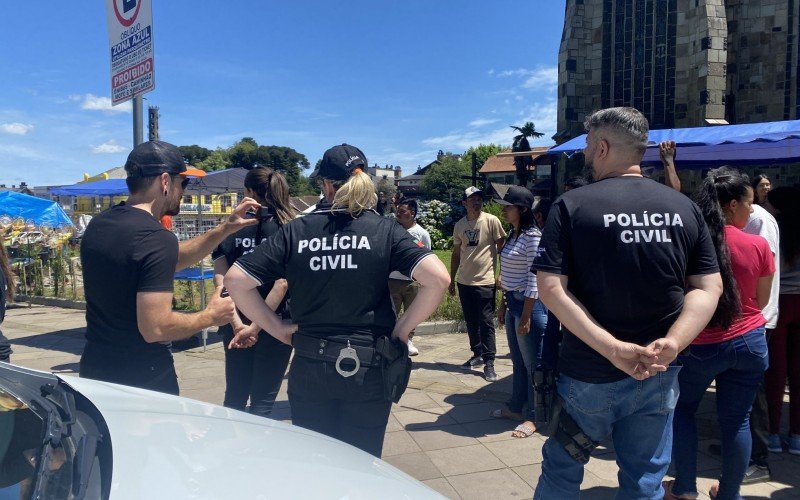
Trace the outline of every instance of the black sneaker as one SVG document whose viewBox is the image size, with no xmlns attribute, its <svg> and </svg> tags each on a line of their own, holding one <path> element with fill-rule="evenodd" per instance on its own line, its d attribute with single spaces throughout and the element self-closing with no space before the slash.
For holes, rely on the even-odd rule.
<svg viewBox="0 0 800 500">
<path fill-rule="evenodd" d="M 500 379 L 495 371 L 493 362 L 487 362 L 484 367 L 484 377 L 486 381 L 490 382 L 494 382 Z"/>
<path fill-rule="evenodd" d="M 483 358 L 480 356 L 474 356 L 460 366 L 460 368 L 464 370 L 468 370 L 468 371 L 481 366 L 484 364 Z"/>
<path fill-rule="evenodd" d="M 744 478 L 741 484 L 750 484 L 762 482 L 767 482 L 771 481 L 771 474 L 768 466 L 761 466 L 753 464 L 748 467 L 745 473 Z"/>
</svg>

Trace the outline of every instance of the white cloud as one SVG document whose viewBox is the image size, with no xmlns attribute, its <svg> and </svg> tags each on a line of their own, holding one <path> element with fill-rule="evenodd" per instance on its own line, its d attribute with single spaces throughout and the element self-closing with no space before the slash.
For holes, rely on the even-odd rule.
<svg viewBox="0 0 800 500">
<path fill-rule="evenodd" d="M 533 89 L 546 88 L 555 89 L 558 84 L 558 67 L 540 67 L 530 74 L 523 85 L 524 88 Z"/>
<path fill-rule="evenodd" d="M 0 124 L 0 132 L 8 134 L 17 135 L 25 135 L 30 132 L 35 128 L 32 124 L 24 124 L 22 123 L 14 122 L 12 123 L 8 123 Z"/>
<path fill-rule="evenodd" d="M 93 154 L 110 154 L 121 153 L 127 151 L 127 149 L 119 144 L 113 139 L 112 139 L 98 146 L 90 146 Z"/>
<path fill-rule="evenodd" d="M 513 141 L 515 133 L 508 125 L 488 131 L 468 130 L 458 130 L 442 136 L 428 138 L 421 141 L 426 145 L 452 151 L 464 151 L 471 147 L 483 144 L 497 144 L 509 146 Z M 508 124 L 519 125 L 528 121 L 534 122 L 537 131 L 545 134 L 540 138 L 530 140 L 531 146 L 543 146 L 552 145 L 551 137 L 555 134 L 557 126 L 557 104 L 555 99 L 549 99 L 543 103 L 537 103 L 521 111 L 519 115 L 515 113 L 507 117 Z"/>
<path fill-rule="evenodd" d="M 557 66 L 539 66 L 533 70 L 521 68 L 513 70 L 507 70 L 495 73 L 498 78 L 511 77 L 517 77 L 526 79 L 522 85 L 523 88 L 530 89 L 555 89 L 558 83 L 558 70 Z"/>
<path fill-rule="evenodd" d="M 472 127 L 477 128 L 495 123 L 500 120 L 496 119 L 492 119 L 480 118 L 474 120 L 469 123 L 469 126 Z"/>
<path fill-rule="evenodd" d="M 132 105 L 131 100 L 113 107 L 111 99 L 112 98 L 99 96 L 90 93 L 83 96 L 70 95 L 69 99 L 73 101 L 78 101 L 83 100 L 81 108 L 85 110 L 100 111 L 108 113 L 128 113 L 132 112 Z"/>
</svg>

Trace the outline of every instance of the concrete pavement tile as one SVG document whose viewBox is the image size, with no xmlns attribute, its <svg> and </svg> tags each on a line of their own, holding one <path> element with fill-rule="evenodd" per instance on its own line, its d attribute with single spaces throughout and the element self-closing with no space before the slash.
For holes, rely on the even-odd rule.
<svg viewBox="0 0 800 500">
<path fill-rule="evenodd" d="M 474 404 L 483 402 L 479 399 L 459 394 L 444 393 L 440 394 L 441 393 L 428 392 L 428 395 L 438 404 L 444 408 L 450 408 L 456 406 Z"/>
<path fill-rule="evenodd" d="M 604 481 L 588 471 L 584 471 L 584 478 L 581 484 L 581 500 L 589 499 L 592 500 L 615 500 L 618 489 L 617 481 Z"/>
<path fill-rule="evenodd" d="M 612 481 L 615 485 L 617 482 L 618 467 L 615 461 L 611 460 L 605 459 L 608 455 L 604 455 L 600 457 L 592 457 L 585 467 L 587 471 L 591 472 L 600 479 L 606 481 Z"/>
<path fill-rule="evenodd" d="M 393 432 L 404 430 L 403 427 L 397 420 L 393 414 L 390 414 L 387 424 L 386 433 Z"/>
<path fill-rule="evenodd" d="M 514 439 L 510 434 L 518 423 L 503 419 L 490 419 L 492 420 L 480 421 L 463 424 L 470 436 L 474 437 L 483 443 L 487 443 L 497 441 L 502 441 Z"/>
<path fill-rule="evenodd" d="M 436 467 L 427 455 L 421 452 L 411 453 L 386 457 L 384 460 L 394 466 L 418 480 L 421 481 L 438 478 L 442 478 L 442 474 Z"/>
<path fill-rule="evenodd" d="M 458 447 L 479 444 L 477 440 L 469 436 L 465 428 L 461 425 L 449 425 L 445 426 L 425 428 L 408 432 L 414 440 L 420 447 L 424 451 Z"/>
<path fill-rule="evenodd" d="M 431 488 L 448 498 L 454 500 L 460 500 L 461 498 L 446 478 L 440 478 L 436 479 L 421 481 L 426 485 Z"/>
<path fill-rule="evenodd" d="M 444 412 L 444 410 L 438 407 L 421 410 L 407 410 L 394 412 L 394 415 L 398 422 L 408 430 L 415 430 L 429 427 L 456 424 L 456 421 L 446 415 L 439 414 L 439 412 Z"/>
<path fill-rule="evenodd" d="M 542 454 L 543 441 L 534 435 L 528 438 L 515 438 L 511 440 L 484 443 L 485 446 L 507 466 L 511 467 L 541 463 L 543 459 Z"/>
<path fill-rule="evenodd" d="M 486 448 L 482 445 L 476 445 L 438 450 L 434 450 L 425 452 L 441 472 L 447 477 L 458 475 L 491 470 L 502 469 L 506 466 Z M 462 492 L 456 488 L 459 493 L 463 496 Z"/>
<path fill-rule="evenodd" d="M 531 498 L 533 494 L 533 488 L 512 471 L 507 469 L 502 469 L 448 477 L 449 481 L 460 496 L 465 500 L 506 499 Z"/>
<path fill-rule="evenodd" d="M 465 405 L 454 407 L 446 413 L 456 421 L 460 423 L 465 423 L 492 419 L 491 414 L 492 411 L 499 407 L 494 403 L 487 402 L 469 405 Z"/>
<path fill-rule="evenodd" d="M 418 390 L 412 391 L 408 390 L 401 398 L 397 405 L 404 408 L 421 409 L 440 406 L 428 395 L 424 392 Z"/>
<path fill-rule="evenodd" d="M 532 464 L 523 466 L 513 467 L 512 469 L 516 474 L 533 488 L 535 488 L 538 482 L 539 477 L 541 474 L 541 464 Z"/>
<path fill-rule="evenodd" d="M 382 457 L 387 457 L 411 453 L 420 452 L 420 448 L 407 432 L 403 431 L 399 431 L 395 432 L 385 433 Z"/>
</svg>

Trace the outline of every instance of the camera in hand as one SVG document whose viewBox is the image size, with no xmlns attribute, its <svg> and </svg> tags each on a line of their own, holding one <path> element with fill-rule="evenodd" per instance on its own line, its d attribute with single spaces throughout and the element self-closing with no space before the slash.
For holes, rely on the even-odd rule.
<svg viewBox="0 0 800 500">
<path fill-rule="evenodd" d="M 250 209 L 246 213 L 245 218 L 252 219 L 256 218 L 260 219 L 264 219 L 270 217 L 271 213 L 270 208 L 262 206 L 257 210 Z"/>
</svg>

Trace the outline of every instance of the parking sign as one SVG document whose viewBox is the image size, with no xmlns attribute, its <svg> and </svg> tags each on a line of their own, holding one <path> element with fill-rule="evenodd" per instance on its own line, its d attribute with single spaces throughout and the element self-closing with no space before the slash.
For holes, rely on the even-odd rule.
<svg viewBox="0 0 800 500">
<path fill-rule="evenodd" d="M 153 53 L 152 12 L 151 0 L 106 0 L 107 19 L 109 38 L 111 69 L 111 96 L 113 106 L 155 89 Z"/>
</svg>

